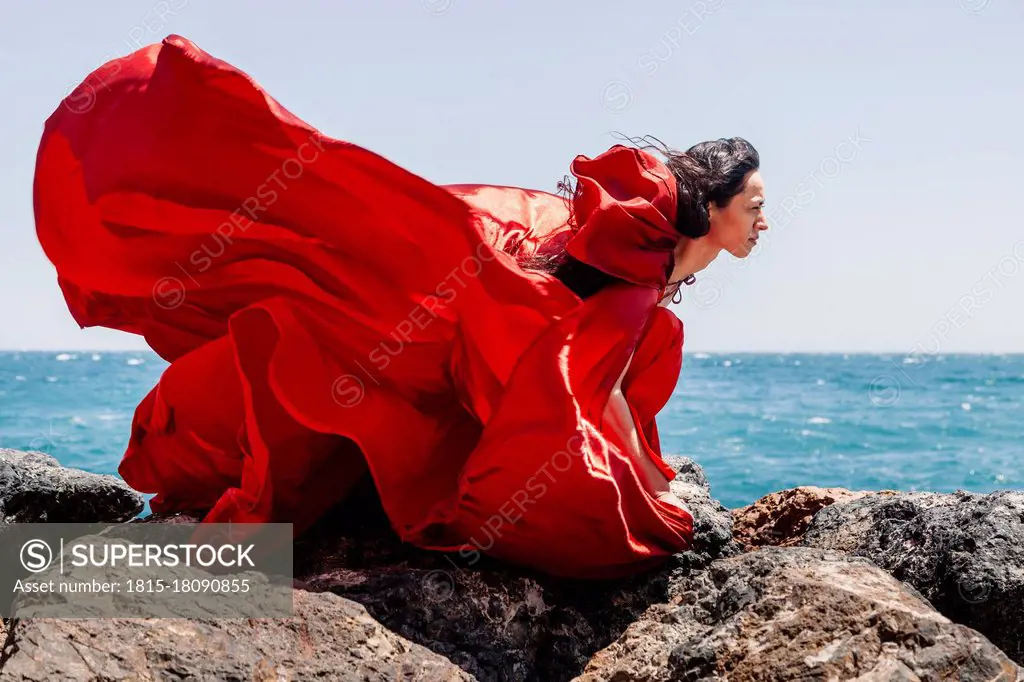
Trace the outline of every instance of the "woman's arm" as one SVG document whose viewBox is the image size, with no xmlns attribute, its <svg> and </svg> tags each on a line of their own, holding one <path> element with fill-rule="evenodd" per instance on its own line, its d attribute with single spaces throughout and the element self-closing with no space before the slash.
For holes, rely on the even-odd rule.
<svg viewBox="0 0 1024 682">
<path fill-rule="evenodd" d="M 604 412 L 604 424 L 618 435 L 628 448 L 628 454 L 632 457 L 642 481 L 649 491 L 657 497 L 667 494 L 671 495 L 669 482 L 643 449 L 631 410 L 622 391 L 622 382 L 632 360 L 632 354 L 612 390 Z"/>
</svg>

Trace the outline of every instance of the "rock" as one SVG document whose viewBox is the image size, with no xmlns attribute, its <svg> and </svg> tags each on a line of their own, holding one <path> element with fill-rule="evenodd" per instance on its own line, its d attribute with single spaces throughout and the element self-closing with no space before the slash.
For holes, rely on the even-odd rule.
<svg viewBox="0 0 1024 682">
<path fill-rule="evenodd" d="M 115 476 L 93 474 L 75 469 L 62 467 L 53 456 L 42 453 L 0 449 L 0 523 L 59 522 L 75 523 L 118 522 L 126 521 L 141 512 L 144 506 L 144 498 Z"/>
<path fill-rule="evenodd" d="M 534 680 L 567 680 L 580 672 L 591 654 L 615 639 L 649 603 L 662 597 L 665 588 L 647 576 L 616 583 L 598 583 L 560 580 L 534 574 L 478 556 L 472 558 L 428 552 L 402 543 L 391 529 L 370 486 L 365 486 L 296 541 L 295 552 L 297 585 L 310 590 L 327 590 L 365 605 L 370 615 L 398 634 L 443 655 L 483 682 Z"/>
<path fill-rule="evenodd" d="M 856 492 L 841 488 L 822 488 L 805 486 L 769 494 L 748 506 L 732 511 L 734 537 L 747 551 L 762 546 L 794 546 L 799 544 L 814 515 L 824 507 L 839 502 L 851 501 L 869 493 L 864 491 Z"/>
<path fill-rule="evenodd" d="M 818 513 L 804 537 L 804 545 L 842 551 L 866 558 L 921 592 L 939 611 L 952 620 L 977 629 L 1020 664 L 1024 662 L 1024 493 L 1004 491 L 985 495 L 958 492 L 953 494 L 905 493 L 894 495 L 873 494 L 851 502 L 829 506 Z"/>
<path fill-rule="evenodd" d="M 711 496 L 710 486 L 702 468 L 693 460 L 687 457 L 669 455 L 665 458 L 666 462 L 677 471 L 677 477 L 670 484 L 672 490 L 689 508 L 694 518 L 694 548 L 688 553 L 690 561 L 695 565 L 708 563 L 715 558 L 739 553 L 742 548 L 733 540 L 733 520 L 729 510 Z"/>
<path fill-rule="evenodd" d="M 399 637 L 413 641 L 456 664 L 475 679 L 484 681 L 569 680 L 580 672 L 593 653 L 614 640 L 650 603 L 664 600 L 668 574 L 679 562 L 671 560 L 664 570 L 626 580 L 602 582 L 561 580 L 534 574 L 484 558 L 472 563 L 456 554 L 428 552 L 402 543 L 392 531 L 372 491 L 364 487 L 295 541 L 296 586 L 304 590 L 333 593 L 364 605 L 371 617 Z M 152 515 L 135 523 L 194 523 L 202 514 Z"/>
<path fill-rule="evenodd" d="M 653 606 L 613 644 L 593 657 L 579 682 L 653 682 L 675 680 L 729 680 L 735 682 L 759 680 L 978 680 L 1010 682 L 1024 680 L 1021 671 L 984 636 L 937 613 L 917 593 L 867 561 L 810 548 L 769 548 L 713 562 L 708 570 L 682 574 L 669 580 L 670 603 Z"/>
<path fill-rule="evenodd" d="M 622 582 L 601 584 L 564 581 L 528 575 L 497 566 L 458 568 L 437 563 L 431 568 L 427 557 L 403 566 L 337 569 L 316 577 L 313 584 L 364 604 L 371 614 L 394 632 L 449 658 L 483 682 L 535 680 L 567 680 L 579 673 L 592 654 L 616 638 L 654 600 L 662 600 L 664 583 L 648 577 Z"/>
<path fill-rule="evenodd" d="M 475 556 L 471 558 L 422 551 L 401 543 L 392 532 L 371 488 L 365 485 L 295 543 L 297 585 L 314 590 L 328 590 L 364 605 L 373 617 L 398 634 L 449 658 L 483 682 L 571 679 L 583 669 L 591 655 L 616 639 L 650 604 L 665 600 L 668 574 L 682 570 L 695 570 L 726 552 L 739 552 L 739 546 L 732 542 L 730 513 L 712 498 L 702 471 L 692 460 L 678 458 L 670 462 L 681 470 L 674 489 L 691 507 L 695 517 L 696 539 L 694 550 L 675 557 L 658 570 L 626 580 L 597 582 L 556 579 Z"/>
<path fill-rule="evenodd" d="M 37 619 L 16 621 L 13 638 L 0 656 L 0 676 L 4 681 L 181 679 L 186 680 L 241 680 L 326 679 L 356 682 L 394 681 L 453 682 L 474 679 L 449 661 L 386 630 L 366 613 L 363 607 L 331 594 L 314 594 L 296 590 L 294 600 L 295 616 L 289 619 L 226 619 L 204 620 L 166 619 Z"/>
</svg>

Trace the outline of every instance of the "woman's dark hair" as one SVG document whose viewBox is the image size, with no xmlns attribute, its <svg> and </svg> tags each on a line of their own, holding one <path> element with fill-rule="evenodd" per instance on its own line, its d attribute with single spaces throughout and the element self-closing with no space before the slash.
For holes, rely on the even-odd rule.
<svg viewBox="0 0 1024 682">
<path fill-rule="evenodd" d="M 694 238 L 705 236 L 710 229 L 708 207 L 711 202 L 723 209 L 734 196 L 742 192 L 747 174 L 759 169 L 760 161 L 758 152 L 749 142 L 740 137 L 726 138 L 698 143 L 684 152 L 673 150 L 651 136 L 624 139 L 640 149 L 657 151 L 665 157 L 665 164 L 676 177 L 678 200 L 675 228 L 684 236 Z M 618 279 L 576 259 L 563 250 L 556 255 L 530 259 L 522 266 L 552 274 L 581 298 L 587 298 Z M 575 190 L 564 180 L 559 187 L 568 193 L 567 202 Z"/>
</svg>

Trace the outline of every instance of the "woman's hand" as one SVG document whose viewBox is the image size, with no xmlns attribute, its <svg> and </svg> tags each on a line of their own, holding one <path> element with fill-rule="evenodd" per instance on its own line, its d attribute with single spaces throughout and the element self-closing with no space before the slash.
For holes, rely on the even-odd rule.
<svg viewBox="0 0 1024 682">
<path fill-rule="evenodd" d="M 669 482 L 645 451 L 631 410 L 621 389 L 616 388 L 611 393 L 604 415 L 604 425 L 616 434 L 627 449 L 627 453 L 633 460 L 638 474 L 647 490 L 654 496 L 659 497 L 663 494 L 671 494 Z"/>
<path fill-rule="evenodd" d="M 616 434 L 627 449 L 627 453 L 632 459 L 641 482 L 653 497 L 662 502 L 682 509 L 689 512 L 684 503 L 671 491 L 670 482 L 656 465 L 646 451 L 636 425 L 636 420 L 623 392 L 621 386 L 632 359 L 631 355 L 610 394 L 603 416 L 603 426 Z"/>
</svg>

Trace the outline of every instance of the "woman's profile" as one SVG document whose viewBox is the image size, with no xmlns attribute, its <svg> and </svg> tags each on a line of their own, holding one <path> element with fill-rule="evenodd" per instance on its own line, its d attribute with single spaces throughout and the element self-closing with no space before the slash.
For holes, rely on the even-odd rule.
<svg viewBox="0 0 1024 682">
<path fill-rule="evenodd" d="M 326 137 L 287 111 L 244 73 L 175 35 L 101 68 L 66 100 L 79 103 L 88 87 L 90 107 L 60 106 L 47 121 L 37 159 L 34 200 L 38 238 L 56 271 L 69 309 L 80 326 L 104 326 L 141 335 L 171 365 L 138 407 L 119 474 L 135 489 L 153 494 L 153 511 L 204 510 L 207 522 L 291 522 L 299 533 L 345 497 L 361 478 L 371 476 L 391 524 L 403 540 L 428 549 L 483 553 L 561 576 L 606 577 L 637 572 L 691 545 L 694 519 L 668 486 L 675 473 L 663 462 L 655 417 L 675 389 L 682 363 L 683 324 L 665 305 L 722 251 L 744 258 L 766 226 L 758 153 L 741 137 L 704 142 L 682 152 L 625 144 L 571 162 L 575 183 L 566 197 L 528 189 L 475 185 L 437 186 L 363 148 Z"/>
</svg>

